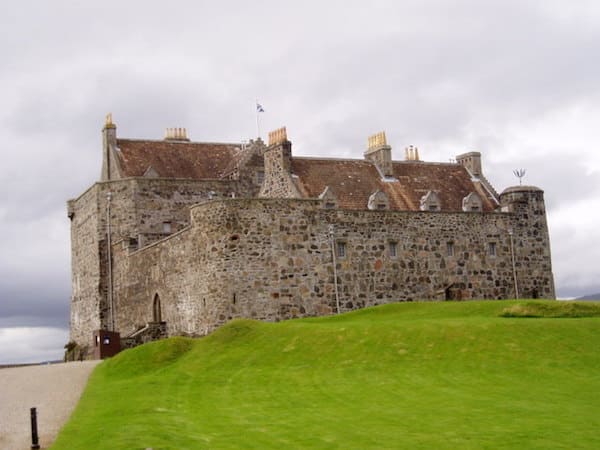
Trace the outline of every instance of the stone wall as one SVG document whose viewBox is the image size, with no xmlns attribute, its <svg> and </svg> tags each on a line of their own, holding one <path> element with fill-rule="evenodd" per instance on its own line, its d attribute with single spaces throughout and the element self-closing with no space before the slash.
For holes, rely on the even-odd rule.
<svg viewBox="0 0 600 450">
<path fill-rule="evenodd" d="M 428 299 L 513 298 L 515 294 L 515 275 L 520 295 L 554 298 L 548 236 L 541 190 L 507 192 L 503 200 L 506 213 L 463 213 L 325 210 L 319 201 L 291 199 L 231 199 L 208 202 L 191 208 L 191 226 L 170 237 L 133 253 L 124 246 L 115 244 L 115 289 L 118 313 L 117 328 L 125 335 L 154 320 L 153 303 L 157 295 L 169 335 L 186 334 L 203 335 L 236 316 L 273 321 L 291 318 L 335 313 L 338 305 L 341 312 L 388 302 Z M 341 243 L 345 252 L 337 255 L 334 269 L 332 251 L 338 251 Z M 334 279 L 335 274 L 337 278 L 337 299 Z"/>
<path fill-rule="evenodd" d="M 135 250 L 185 228 L 190 222 L 189 207 L 213 198 L 225 198 L 234 195 L 243 195 L 251 188 L 255 194 L 259 187 L 247 182 L 224 180 L 197 181 L 155 178 L 130 178 L 96 183 L 78 198 L 68 202 L 68 209 L 71 220 L 72 284 L 71 313 L 71 340 L 83 344 L 88 343 L 95 329 L 110 328 L 110 313 L 108 301 L 109 280 L 108 275 L 107 226 L 108 193 L 110 192 L 111 242 L 121 247 L 126 246 L 128 250 Z M 112 263 L 117 264 L 114 253 Z M 169 231 L 165 228 L 168 222 Z"/>
</svg>

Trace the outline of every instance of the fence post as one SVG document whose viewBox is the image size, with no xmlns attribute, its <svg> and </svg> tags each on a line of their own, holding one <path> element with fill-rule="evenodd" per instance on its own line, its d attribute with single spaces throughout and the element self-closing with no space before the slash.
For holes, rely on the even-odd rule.
<svg viewBox="0 0 600 450">
<path fill-rule="evenodd" d="M 31 419 L 31 427 L 32 443 L 31 448 L 32 450 L 36 450 L 40 449 L 38 434 L 37 423 L 37 414 L 36 409 L 37 408 L 33 407 L 30 409 Z"/>
</svg>

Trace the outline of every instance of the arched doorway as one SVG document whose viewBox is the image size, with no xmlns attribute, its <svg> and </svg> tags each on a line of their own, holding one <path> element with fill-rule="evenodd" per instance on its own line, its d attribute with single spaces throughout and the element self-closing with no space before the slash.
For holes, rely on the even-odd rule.
<svg viewBox="0 0 600 450">
<path fill-rule="evenodd" d="M 160 299 L 160 298 L 157 292 L 154 297 L 153 304 L 153 322 L 162 322 L 161 306 Z"/>
</svg>

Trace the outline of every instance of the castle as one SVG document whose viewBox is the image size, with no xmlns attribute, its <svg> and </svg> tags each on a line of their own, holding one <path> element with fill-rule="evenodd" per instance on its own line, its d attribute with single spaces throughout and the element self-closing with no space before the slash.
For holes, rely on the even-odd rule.
<svg viewBox="0 0 600 450">
<path fill-rule="evenodd" d="M 483 174 L 480 152 L 460 154 L 453 163 L 421 162 L 417 147 L 406 147 L 404 161 L 393 160 L 384 132 L 369 137 L 363 160 L 295 157 L 284 127 L 269 134 L 268 146 L 259 138 L 246 144 L 190 142 L 184 129 L 168 129 L 164 140 L 119 139 L 110 114 L 103 129 L 101 178 L 76 199 L 68 200 L 72 255 L 71 340 L 82 347 L 91 346 L 94 330 L 118 331 L 128 345 L 165 336 L 178 335 L 205 335 L 231 319 L 241 317 L 272 321 L 336 313 L 384 303 L 415 300 L 537 298 L 555 298 L 543 190 L 530 186 L 509 187 L 499 195 Z"/>
</svg>

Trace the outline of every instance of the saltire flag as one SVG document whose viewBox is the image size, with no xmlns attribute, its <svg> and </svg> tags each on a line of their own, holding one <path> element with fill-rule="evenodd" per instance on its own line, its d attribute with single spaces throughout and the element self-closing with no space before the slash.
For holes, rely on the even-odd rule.
<svg viewBox="0 0 600 450">
<path fill-rule="evenodd" d="M 257 102 L 256 104 L 256 108 L 257 112 L 265 112 L 263 107 L 262 106 L 262 105 Z"/>
</svg>

